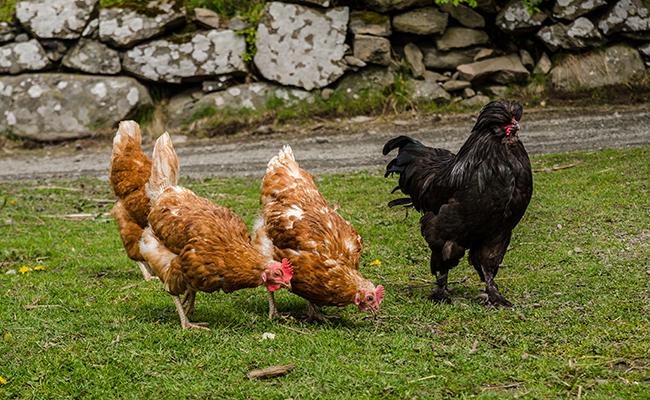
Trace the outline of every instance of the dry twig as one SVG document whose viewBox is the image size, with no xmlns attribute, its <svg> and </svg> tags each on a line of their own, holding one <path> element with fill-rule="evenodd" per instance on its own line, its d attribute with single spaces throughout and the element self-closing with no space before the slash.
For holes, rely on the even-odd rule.
<svg viewBox="0 0 650 400">
<path fill-rule="evenodd" d="M 281 376 L 289 372 L 295 368 L 296 364 L 291 364 L 283 366 L 277 366 L 254 370 L 243 376 L 248 379 L 267 379 L 276 377 Z"/>
</svg>

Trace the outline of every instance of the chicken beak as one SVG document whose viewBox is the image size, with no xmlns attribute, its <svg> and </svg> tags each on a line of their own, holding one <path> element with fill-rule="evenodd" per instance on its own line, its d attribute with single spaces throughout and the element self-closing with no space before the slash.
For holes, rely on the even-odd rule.
<svg viewBox="0 0 650 400">
<path fill-rule="evenodd" d="M 285 288 L 289 291 L 293 290 L 292 289 L 291 283 L 288 281 L 285 282 L 284 283 L 283 281 L 282 286 Z"/>
</svg>

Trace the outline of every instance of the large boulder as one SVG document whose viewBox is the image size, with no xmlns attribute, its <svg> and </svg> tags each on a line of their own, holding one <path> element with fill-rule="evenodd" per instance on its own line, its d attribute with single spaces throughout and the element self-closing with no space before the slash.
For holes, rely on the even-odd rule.
<svg viewBox="0 0 650 400">
<path fill-rule="evenodd" d="M 605 35 L 609 35 L 618 32 L 640 32 L 650 30 L 650 10 L 645 1 L 637 0 L 619 0 L 609 10 L 600 21 L 598 26 Z"/>
<path fill-rule="evenodd" d="M 566 25 L 560 23 L 553 25 L 544 27 L 537 32 L 536 36 L 552 51 L 556 51 L 560 48 L 571 50 L 580 50 L 589 47 L 599 45 L 603 40 L 601 33 L 593 24 L 590 20 L 584 17 L 578 17 L 573 23 Z"/>
<path fill-rule="evenodd" d="M 118 74 L 121 70 L 121 65 L 119 53 L 115 50 L 111 49 L 101 42 L 83 38 L 82 37 L 64 57 L 61 63 L 67 68 L 92 74 L 111 75 Z"/>
<path fill-rule="evenodd" d="M 123 8 L 122 3 L 116 3 L 111 7 L 101 9 L 99 15 L 99 37 L 101 41 L 118 48 L 129 48 L 147 39 L 152 38 L 185 23 L 186 19 L 184 1 L 180 0 L 173 0 L 159 1 L 155 0 L 142 3 L 128 3 L 131 8 Z"/>
<path fill-rule="evenodd" d="M 496 26 L 507 33 L 516 35 L 530 32 L 540 28 L 547 17 L 543 12 L 535 12 L 531 15 L 523 0 L 512 0 L 496 15 Z"/>
<path fill-rule="evenodd" d="M 158 40 L 139 45 L 125 53 L 122 64 L 124 70 L 139 78 L 155 82 L 179 83 L 197 81 L 210 77 L 226 74 L 243 74 L 247 71 L 243 56 L 246 50 L 245 38 L 229 30 L 220 31 L 213 30 L 195 34 L 187 42 L 179 44 L 174 43 L 169 40 Z"/>
<path fill-rule="evenodd" d="M 16 17 L 24 28 L 38 38 L 43 39 L 53 38 L 60 39 L 75 39 L 80 37 L 82 32 L 87 24 L 91 19 L 92 14 L 96 12 L 99 0 L 22 0 L 17 2 L 16 7 Z"/>
<path fill-rule="evenodd" d="M 18 74 L 27 71 L 40 71 L 50 67 L 50 61 L 41 45 L 36 39 L 25 42 L 17 42 L 8 44 L 0 47 L 0 74 Z"/>
<path fill-rule="evenodd" d="M 394 16 L 393 19 L 393 30 L 400 32 L 411 33 L 421 35 L 442 34 L 446 29 L 448 22 L 448 14 L 441 12 L 435 7 L 426 7 L 408 11 Z"/>
<path fill-rule="evenodd" d="M 473 86 L 486 80 L 491 80 L 500 83 L 508 83 L 524 79 L 530 75 L 529 71 L 522 64 L 519 55 L 512 54 L 507 56 L 499 57 L 458 66 L 457 69 L 460 73 L 458 79 L 472 82 Z"/>
<path fill-rule="evenodd" d="M 112 127 L 135 111 L 140 106 L 151 105 L 152 101 L 146 89 L 134 79 L 129 77 L 105 77 L 52 73 L 50 74 L 28 74 L 0 77 L 0 108 L 4 113 L 0 117 L 0 131 L 6 131 L 16 136 L 39 141 L 54 141 L 87 137 L 96 129 Z"/>
<path fill-rule="evenodd" d="M 642 77 L 645 70 L 643 61 L 638 51 L 634 48 L 625 44 L 620 44 L 609 47 L 604 50 L 583 55 L 569 56 L 549 72 L 549 76 L 553 86 L 564 90 L 569 90 L 581 88 L 591 88 L 614 84 L 624 84 L 636 81 Z"/>
<path fill-rule="evenodd" d="M 552 10 L 554 18 L 558 18 L 572 21 L 579 17 L 608 4 L 606 0 L 591 0 L 587 1 L 583 0 L 557 0 L 554 5 Z"/>
<path fill-rule="evenodd" d="M 333 8 L 324 12 L 298 5 L 272 2 L 265 5 L 265 13 L 259 23 L 256 41 L 257 52 L 254 58 L 254 62 L 260 73 L 266 78 L 284 85 L 293 85 L 309 90 L 326 86 L 335 81 L 345 73 L 346 67 L 343 61 L 347 47 L 345 41 L 350 10 L 346 7 Z"/>
</svg>

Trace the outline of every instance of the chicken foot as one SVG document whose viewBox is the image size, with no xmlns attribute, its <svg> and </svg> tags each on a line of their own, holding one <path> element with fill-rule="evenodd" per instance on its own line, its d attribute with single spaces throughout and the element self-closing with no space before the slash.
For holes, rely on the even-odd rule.
<svg viewBox="0 0 650 400">
<path fill-rule="evenodd" d="M 198 323 L 194 323 L 190 322 L 183 308 L 180 298 L 176 295 L 172 295 L 173 300 L 180 318 L 181 324 L 183 329 L 194 328 L 202 329 L 210 331 L 210 329 L 202 325 L 208 325 L 204 322 Z"/>
<path fill-rule="evenodd" d="M 308 301 L 307 302 L 309 309 L 307 315 L 306 322 L 310 323 L 314 321 L 323 322 L 330 324 L 332 323 L 331 319 L 338 319 L 338 316 L 328 316 L 324 315 L 319 311 L 318 307 Z"/>
<path fill-rule="evenodd" d="M 513 304 L 508 301 L 500 292 L 496 283 L 494 280 L 494 275 L 491 271 L 487 271 L 483 270 L 486 284 L 485 291 L 486 292 L 474 297 L 482 299 L 482 304 L 486 304 L 488 308 L 499 307 L 508 308 L 512 308 Z"/>
<path fill-rule="evenodd" d="M 436 287 L 429 296 L 428 299 L 438 303 L 445 303 L 449 304 L 452 302 L 449 296 L 449 291 L 447 287 L 448 279 L 448 270 L 443 271 L 435 273 L 436 277 Z"/>
</svg>

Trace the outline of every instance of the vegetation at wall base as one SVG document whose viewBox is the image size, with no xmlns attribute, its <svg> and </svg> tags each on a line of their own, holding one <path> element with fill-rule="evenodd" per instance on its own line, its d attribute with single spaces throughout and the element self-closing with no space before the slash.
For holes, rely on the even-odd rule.
<svg viewBox="0 0 650 400">
<path fill-rule="evenodd" d="M 484 285 L 465 260 L 450 272 L 453 305 L 434 305 L 426 299 L 433 285 L 428 266 L 429 250 L 420 236 L 417 213 L 387 208 L 395 182 L 378 171 L 314 176 L 320 190 L 363 235 L 365 247 L 359 270 L 387 291 L 377 319 L 350 306 L 346 309 L 327 308 L 323 311 L 340 317 L 332 326 L 303 323 L 305 301 L 283 290 L 277 295 L 279 309 L 291 316 L 268 322 L 266 293 L 261 288 L 233 293 L 198 293 L 194 321 L 207 321 L 212 331 L 182 331 L 173 303 L 157 281 L 145 282 L 134 262 L 126 257 L 109 211 L 112 197 L 107 182 L 95 179 L 0 183 L 0 380 L 0 398 L 209 398 L 334 399 L 502 397 L 624 399 L 642 398 L 650 391 L 650 147 L 572 153 L 533 157 L 535 191 L 527 213 L 516 229 L 497 281 L 505 296 L 516 305 L 512 310 L 486 308 L 473 299 Z M 259 177 L 236 179 L 181 179 L 181 184 L 241 215 L 250 228 L 259 210 Z M 296 368 L 285 376 L 261 381 L 242 378 L 253 369 L 295 363 Z M 275 333 L 275 340 L 262 340 L 264 332 Z"/>
</svg>

